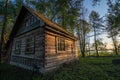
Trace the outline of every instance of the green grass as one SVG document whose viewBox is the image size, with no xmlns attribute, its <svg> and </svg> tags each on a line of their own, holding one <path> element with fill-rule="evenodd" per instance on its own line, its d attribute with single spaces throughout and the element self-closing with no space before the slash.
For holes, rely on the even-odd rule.
<svg viewBox="0 0 120 80">
<path fill-rule="evenodd" d="M 5 65 L 7 64 L 1 64 L 0 67 L 0 79 L 3 80 L 120 80 L 120 65 L 114 64 L 112 64 L 112 60 L 115 59 L 116 59 L 120 58 L 120 56 L 105 56 L 107 57 L 103 56 L 105 57 L 100 57 L 98 58 L 94 57 L 90 57 L 82 58 L 80 57 L 79 61 L 65 65 L 61 68 L 55 72 L 49 73 L 51 74 L 46 74 L 41 77 L 41 75 L 35 74 L 33 76 L 31 71 L 30 71 L 15 67 L 16 66 Z"/>
</svg>

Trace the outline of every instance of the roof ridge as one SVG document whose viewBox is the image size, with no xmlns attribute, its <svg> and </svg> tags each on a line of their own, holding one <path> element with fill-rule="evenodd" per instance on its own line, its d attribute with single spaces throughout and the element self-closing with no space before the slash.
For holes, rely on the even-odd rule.
<svg viewBox="0 0 120 80">
<path fill-rule="evenodd" d="M 42 20 L 48 25 L 52 27 L 54 27 L 63 31 L 66 33 L 75 37 L 71 32 L 67 31 L 67 30 L 56 23 L 47 18 L 40 13 L 34 10 L 33 9 L 26 6 L 22 6 L 24 7 L 30 12 L 34 14 Z"/>
</svg>

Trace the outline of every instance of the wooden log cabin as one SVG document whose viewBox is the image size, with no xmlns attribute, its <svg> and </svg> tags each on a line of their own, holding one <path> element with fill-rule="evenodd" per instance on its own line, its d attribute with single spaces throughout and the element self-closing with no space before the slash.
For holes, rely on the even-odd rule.
<svg viewBox="0 0 120 80">
<path fill-rule="evenodd" d="M 64 63 L 67 63 L 78 59 L 77 42 L 77 38 L 72 34 L 61 27 L 55 23 L 45 17 L 39 13 L 30 8 L 23 6 L 17 18 L 10 36 L 8 43 L 8 53 L 10 57 L 9 61 L 10 63 L 10 64 L 18 66 L 24 68 L 32 70 L 36 65 L 39 71 L 39 72 L 43 73 L 53 70 L 57 68 Z"/>
</svg>

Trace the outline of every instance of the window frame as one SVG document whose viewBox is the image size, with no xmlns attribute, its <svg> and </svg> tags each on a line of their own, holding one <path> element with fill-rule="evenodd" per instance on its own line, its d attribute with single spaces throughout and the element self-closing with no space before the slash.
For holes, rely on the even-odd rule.
<svg viewBox="0 0 120 80">
<path fill-rule="evenodd" d="M 16 55 L 20 55 L 21 53 L 21 40 L 17 40 L 16 42 L 15 40 L 15 47 L 14 54 Z"/>
<path fill-rule="evenodd" d="M 74 51 L 74 46 L 72 42 L 71 44 L 71 52 L 73 55 Z"/>
<path fill-rule="evenodd" d="M 27 37 L 29 38 L 26 38 L 25 51 L 25 55 L 34 55 L 35 53 L 35 40 L 34 39 L 36 38 L 32 37 Z M 29 42 L 28 40 L 31 39 L 33 40 Z M 30 49 L 33 49 L 29 51 L 26 51 Z"/>
<path fill-rule="evenodd" d="M 58 52 L 62 52 L 66 51 L 66 46 L 65 39 L 61 37 L 57 37 L 57 50 Z"/>
</svg>

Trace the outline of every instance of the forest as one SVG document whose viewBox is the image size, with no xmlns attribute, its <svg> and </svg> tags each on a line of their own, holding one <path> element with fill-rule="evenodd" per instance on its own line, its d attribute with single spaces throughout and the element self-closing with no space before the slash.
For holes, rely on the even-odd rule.
<svg viewBox="0 0 120 80">
<path fill-rule="evenodd" d="M 11 80 L 15 79 L 15 80 L 18 78 L 15 76 L 23 76 L 21 72 L 20 74 L 16 74 L 15 73 L 13 77 L 10 77 L 10 74 L 15 72 L 11 70 L 10 73 L 7 69 L 12 69 L 12 66 L 5 64 L 6 62 L 6 58 L 7 54 L 6 45 L 8 42 L 10 34 L 13 28 L 15 22 L 20 11 L 22 6 L 26 6 L 31 8 L 40 13 L 52 21 L 56 23 L 61 26 L 68 31 L 73 34 L 78 38 L 78 47 L 79 61 L 70 66 L 70 64 L 66 65 L 61 68 L 62 72 L 58 70 L 59 74 L 53 73 L 52 77 L 52 79 L 50 74 L 47 79 L 45 78 L 48 74 L 41 77 L 36 74 L 28 73 L 30 72 L 24 71 L 29 75 L 24 76 L 24 80 L 29 80 L 31 79 L 33 80 L 78 80 L 119 80 L 120 78 L 119 73 L 120 69 L 120 65 L 115 65 L 111 64 L 114 59 L 119 59 L 120 57 L 120 42 L 118 38 L 120 37 L 120 0 L 106 0 L 106 4 L 108 8 L 106 14 L 102 17 L 98 11 L 92 10 L 88 15 L 88 10 L 85 5 L 84 6 L 86 0 L 0 0 L 0 64 L 0 69 L 3 73 L 2 72 L 3 77 L 0 77 L 1 78 L 5 78 L 2 80 L 8 80 L 7 76 L 8 78 L 9 76 Z M 100 39 L 100 37 L 104 31 L 108 34 L 107 38 L 111 39 L 111 43 L 107 43 L 103 41 L 104 37 Z M 91 0 L 91 4 L 90 5 L 94 7 L 102 5 L 103 4 L 100 4 L 102 0 Z M 112 44 L 112 48 L 107 48 L 108 44 Z M 94 76 L 90 76 L 91 74 L 95 74 Z M 91 66 L 95 66 L 96 68 L 95 69 Z M 20 72 L 18 68 L 16 71 Z M 7 72 L 9 72 L 6 76 L 3 74 L 7 74 Z M 91 39 L 93 39 L 93 42 L 91 42 Z M 78 64 L 75 67 L 74 64 Z M 32 79 L 31 77 L 27 78 L 32 75 Z M 19 77 L 20 79 L 17 80 L 19 80 L 23 79 Z M 78 77 L 81 75 L 83 77 Z M 11 67 L 6 67 L 6 66 L 10 66 Z M 108 67 L 110 68 L 108 70 L 107 66 Z M 89 68 L 91 69 L 89 71 L 88 67 Z M 120 63 L 120 59 L 118 62 Z M 87 15 L 88 19 L 86 17 Z M 16 67 L 13 68 L 16 69 Z M 67 77 L 62 77 L 65 76 Z"/>
</svg>

